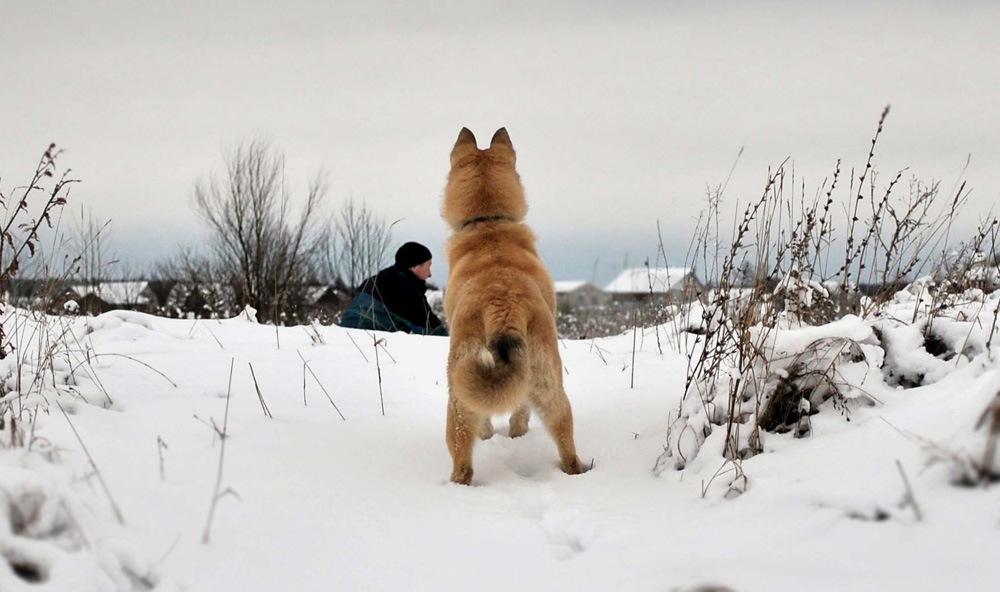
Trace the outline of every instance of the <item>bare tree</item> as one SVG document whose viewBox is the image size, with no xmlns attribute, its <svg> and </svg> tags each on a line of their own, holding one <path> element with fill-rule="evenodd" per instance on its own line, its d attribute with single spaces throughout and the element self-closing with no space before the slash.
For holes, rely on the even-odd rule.
<svg viewBox="0 0 1000 592">
<path fill-rule="evenodd" d="M 211 318 L 219 316 L 232 316 L 240 311 L 235 292 L 228 281 L 223 280 L 223 275 L 212 256 L 191 248 L 181 247 L 178 252 L 155 263 L 150 273 L 152 280 L 149 284 L 157 293 L 161 306 L 161 314 L 172 317 L 184 316 L 191 314 L 199 318 Z"/>
<path fill-rule="evenodd" d="M 284 155 L 259 137 L 240 143 L 224 157 L 225 169 L 223 173 L 196 182 L 193 200 L 194 208 L 209 229 L 211 253 L 220 272 L 233 287 L 242 303 L 255 307 L 262 321 L 281 322 L 282 313 L 292 313 L 302 303 L 305 285 L 315 273 L 324 242 L 323 237 L 326 226 L 318 220 L 321 203 L 328 189 L 322 172 L 309 183 L 304 202 L 297 217 L 292 215 L 290 195 L 284 182 Z"/>
<path fill-rule="evenodd" d="M 177 252 L 154 263 L 150 272 L 151 277 L 157 281 L 166 282 L 177 281 L 195 284 L 207 284 L 220 282 L 220 277 L 218 271 L 215 267 L 212 258 L 191 248 L 182 246 Z"/>
<path fill-rule="evenodd" d="M 328 251 L 334 274 L 332 274 L 353 290 L 366 278 L 377 273 L 386 262 L 388 249 L 391 237 L 391 225 L 372 211 L 363 201 L 359 203 L 351 199 L 346 202 L 340 212 Z"/>
<path fill-rule="evenodd" d="M 153 265 L 149 274 L 151 278 L 150 288 L 156 295 L 160 306 L 159 314 L 170 317 L 179 317 L 192 316 L 198 318 L 233 317 L 240 311 L 235 292 L 228 281 L 224 281 L 213 256 L 189 247 L 182 247 L 175 253 L 159 260 Z"/>
</svg>

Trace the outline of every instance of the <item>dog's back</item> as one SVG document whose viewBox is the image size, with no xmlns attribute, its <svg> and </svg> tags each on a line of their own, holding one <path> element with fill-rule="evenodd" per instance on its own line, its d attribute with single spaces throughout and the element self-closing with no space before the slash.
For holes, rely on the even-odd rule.
<svg viewBox="0 0 1000 592">
<path fill-rule="evenodd" d="M 444 303 L 452 340 L 448 370 L 449 386 L 449 445 L 456 465 L 452 480 L 467 483 L 471 480 L 471 444 L 464 432 L 475 431 L 479 422 L 488 422 L 491 414 L 515 410 L 511 423 L 512 436 L 527 430 L 528 402 L 561 419 L 558 432 L 546 421 L 559 446 L 565 472 L 580 472 L 572 440 L 572 415 L 563 390 L 555 322 L 555 298 L 552 280 L 536 253 L 534 235 L 522 221 L 528 209 L 515 167 L 516 156 L 505 129 L 497 131 L 488 150 L 479 150 L 470 131 L 463 129 L 451 155 L 452 168 L 445 194 L 443 216 L 454 232 L 447 246 L 450 275 Z"/>
<path fill-rule="evenodd" d="M 539 366 L 528 362 L 537 354 L 557 346 L 555 332 L 545 331 L 545 326 L 554 325 L 554 293 L 551 280 L 535 253 L 531 231 L 521 223 L 505 222 L 478 229 L 468 229 L 451 239 L 447 249 L 451 274 L 444 308 L 450 321 L 452 346 L 450 361 L 453 377 L 469 405 L 484 413 L 494 414 L 513 410 L 526 397 L 532 371 Z"/>
</svg>

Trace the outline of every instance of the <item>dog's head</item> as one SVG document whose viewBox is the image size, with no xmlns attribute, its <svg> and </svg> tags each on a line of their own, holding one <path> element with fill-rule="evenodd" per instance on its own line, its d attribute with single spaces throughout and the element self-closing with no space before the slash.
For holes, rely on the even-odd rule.
<svg viewBox="0 0 1000 592">
<path fill-rule="evenodd" d="M 488 149 L 480 150 L 471 131 L 463 127 L 451 153 L 451 169 L 444 195 L 443 218 L 455 231 L 461 230 L 465 225 L 475 220 L 495 218 L 522 221 L 527 214 L 527 205 L 519 177 L 515 169 L 516 155 L 505 127 L 494 134 Z"/>
</svg>

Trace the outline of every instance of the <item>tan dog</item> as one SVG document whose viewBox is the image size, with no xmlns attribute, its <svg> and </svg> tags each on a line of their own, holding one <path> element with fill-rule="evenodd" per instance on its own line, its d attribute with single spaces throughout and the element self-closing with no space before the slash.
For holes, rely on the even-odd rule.
<svg viewBox="0 0 1000 592">
<path fill-rule="evenodd" d="M 472 132 L 463 127 L 451 154 L 451 170 L 444 195 L 443 216 L 454 232 L 446 247 L 450 273 L 444 304 L 450 331 L 450 352 L 448 366 L 449 397 L 446 440 L 453 460 L 452 482 L 470 485 L 473 475 L 472 454 L 477 434 L 485 439 L 493 434 L 490 415 L 511 411 L 510 436 L 515 438 L 527 432 L 530 408 L 534 407 L 558 446 L 562 470 L 569 475 L 583 472 L 574 444 L 572 411 L 564 390 L 555 323 L 556 308 L 553 281 L 537 255 L 534 235 L 523 222 L 528 208 L 515 166 L 515 152 L 505 129 L 497 130 L 487 150 L 479 150 Z"/>
</svg>

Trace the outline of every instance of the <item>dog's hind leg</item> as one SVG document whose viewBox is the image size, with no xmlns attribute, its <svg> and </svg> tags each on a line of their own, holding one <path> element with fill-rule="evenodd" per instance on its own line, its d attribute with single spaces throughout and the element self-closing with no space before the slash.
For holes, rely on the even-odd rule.
<svg viewBox="0 0 1000 592">
<path fill-rule="evenodd" d="M 526 400 L 511 416 L 509 420 L 509 437 L 514 438 L 520 437 L 528 431 L 528 427 L 530 416 L 530 406 Z"/>
<path fill-rule="evenodd" d="M 447 414 L 446 441 L 453 460 L 453 471 L 451 477 L 452 482 L 466 485 L 470 485 L 473 477 L 472 455 L 476 437 L 482 426 L 482 416 L 468 409 L 457 400 L 454 396 L 450 395 Z"/>
<path fill-rule="evenodd" d="M 540 418 L 557 445 L 561 460 L 561 467 L 564 473 L 571 474 L 579 474 L 583 472 L 582 465 L 576 453 L 575 443 L 573 433 L 573 419 L 571 406 L 563 388 L 558 385 L 553 385 L 548 388 L 534 392 L 532 398 Z"/>
</svg>

